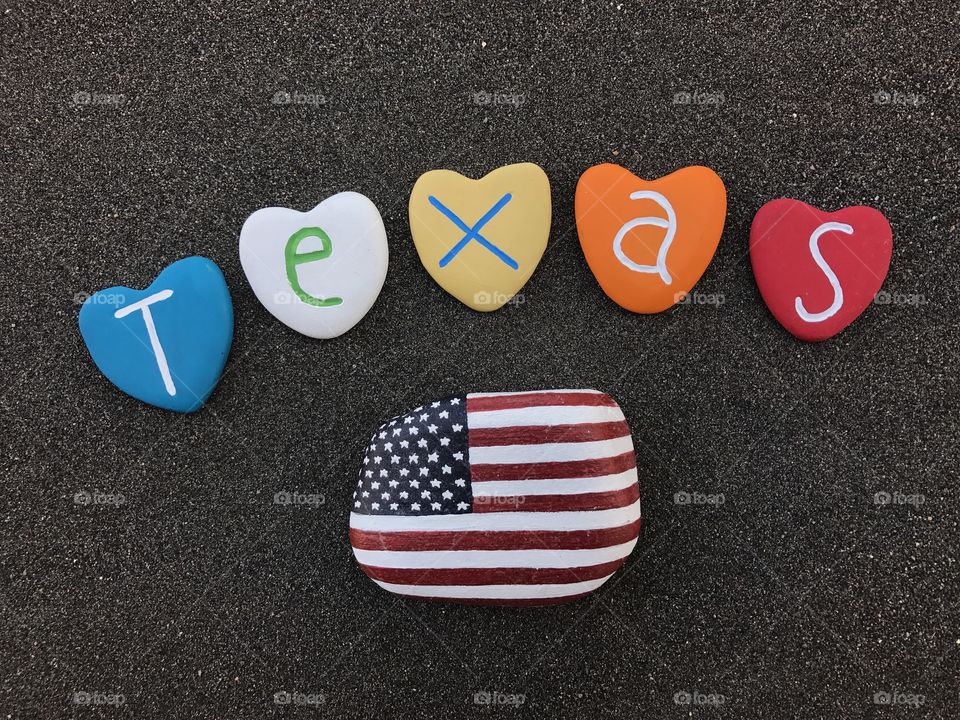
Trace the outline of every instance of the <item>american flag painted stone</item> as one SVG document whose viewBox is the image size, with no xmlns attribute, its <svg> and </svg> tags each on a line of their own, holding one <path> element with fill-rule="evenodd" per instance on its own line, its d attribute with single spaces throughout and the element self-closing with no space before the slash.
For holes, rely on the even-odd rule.
<svg viewBox="0 0 960 720">
<path fill-rule="evenodd" d="M 406 596 L 453 602 L 505 605 L 544 605 L 573 601 L 595 590 L 614 574 L 638 541 L 641 515 L 635 455 L 630 431 L 622 412 L 612 397 L 594 390 L 553 390 L 512 393 L 474 393 L 431 402 L 381 424 L 369 442 L 353 498 L 350 526 L 351 545 L 362 570 L 385 590 Z"/>
</svg>

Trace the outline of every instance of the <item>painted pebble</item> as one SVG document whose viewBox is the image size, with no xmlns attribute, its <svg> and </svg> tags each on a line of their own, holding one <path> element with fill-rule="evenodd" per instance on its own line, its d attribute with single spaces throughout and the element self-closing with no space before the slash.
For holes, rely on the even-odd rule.
<svg viewBox="0 0 960 720">
<path fill-rule="evenodd" d="M 347 332 L 363 318 L 375 302 L 385 281 L 388 263 L 388 247 L 385 229 L 380 214 L 372 201 L 357 192 L 342 192 L 328 198 L 308 212 L 279 207 L 264 208 L 250 215 L 241 229 L 239 248 L 241 264 L 255 295 L 268 311 L 284 324 L 309 337 L 329 339 Z"/>
<path fill-rule="evenodd" d="M 554 390 L 512 393 L 473 393 L 428 403 L 381 425 L 369 442 L 352 503 L 350 540 L 361 569 L 385 590 L 407 596 L 452 602 L 505 605 L 540 605 L 570 602 L 598 588 L 620 567 L 637 542 L 641 518 L 636 462 L 630 429 L 617 403 L 608 395 L 592 390 Z"/>
<path fill-rule="evenodd" d="M 93 294 L 84 303 L 79 314 L 79 328 L 92 359 L 103 374 L 122 391 L 144 402 L 166 409 L 186 413 L 198 410 L 213 391 L 221 375 L 231 347 L 233 332 L 233 312 L 230 294 L 222 273 L 215 263 L 203 257 L 188 257 L 169 265 L 145 291 L 116 286 Z"/>
<path fill-rule="evenodd" d="M 433 170 L 422 175 L 413 188 L 409 203 L 410 230 L 420 259 L 427 271 L 442 288 L 468 306 L 479 311 L 494 311 L 510 301 L 533 274 L 546 248 L 551 222 L 551 191 L 546 172 L 530 162 L 500 167 L 477 181 L 450 170 Z"/>
<path fill-rule="evenodd" d="M 700 279 L 713 257 L 721 237 L 726 215 L 726 190 L 721 178 L 709 168 L 698 166 L 686 167 L 653 181 L 643 180 L 624 168 L 611 164 L 602 164 L 590 168 L 580 177 L 575 194 L 575 214 L 580 243 L 588 264 L 604 292 L 616 303 L 628 310 L 639 313 L 658 313 L 681 301 Z"/>
<path fill-rule="evenodd" d="M 767 203 L 757 213 L 752 223 L 750 237 L 750 257 L 757 284 L 764 301 L 776 319 L 794 336 L 804 341 L 823 341 L 839 333 L 854 321 L 868 307 L 883 284 L 891 261 L 893 240 L 891 227 L 881 212 L 869 207 L 854 205 L 829 214 L 795 199 L 778 199 Z"/>
</svg>

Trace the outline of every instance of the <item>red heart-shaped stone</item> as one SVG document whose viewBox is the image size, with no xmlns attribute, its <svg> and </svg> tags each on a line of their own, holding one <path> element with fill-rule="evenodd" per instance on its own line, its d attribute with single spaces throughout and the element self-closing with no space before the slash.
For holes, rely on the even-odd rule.
<svg viewBox="0 0 960 720">
<path fill-rule="evenodd" d="M 796 199 L 777 199 L 767 203 L 758 211 L 752 223 L 750 237 L 750 256 L 757 285 L 766 304 L 778 321 L 797 338 L 807 341 L 823 341 L 839 333 L 856 319 L 869 305 L 882 285 L 890 265 L 892 250 L 892 230 L 884 215 L 876 209 L 863 206 L 851 206 L 829 214 Z"/>
</svg>

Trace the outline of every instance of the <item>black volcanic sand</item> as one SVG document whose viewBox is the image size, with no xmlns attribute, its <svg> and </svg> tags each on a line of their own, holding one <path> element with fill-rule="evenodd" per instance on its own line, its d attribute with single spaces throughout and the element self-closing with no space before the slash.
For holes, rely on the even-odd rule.
<svg viewBox="0 0 960 720">
<path fill-rule="evenodd" d="M 327 6 L 270 2 L 188 9 L 177 3 L 33 3 L 2 8 L 2 316 L 0 718 L 468 717 L 483 714 L 538 717 L 953 718 L 960 714 L 958 426 L 958 9 L 949 1 L 843 9 L 840 3 L 551 3 L 521 12 L 511 3 L 445 3 L 432 9 L 365 1 Z M 629 563 L 600 592 L 573 605 L 525 611 L 401 602 L 370 583 L 353 561 L 346 536 L 350 495 L 366 439 L 379 420 L 454 391 L 592 386 L 618 398 L 634 431 L 647 523 Z M 683 305 L 656 316 L 631 315 L 605 298 L 582 259 L 572 218 L 578 174 L 600 162 L 617 162 L 648 178 L 697 162 L 715 168 L 728 187 L 729 213 L 723 239 L 697 290 L 724 303 Z M 197 253 L 222 267 L 233 295 L 237 330 L 226 374 L 204 410 L 185 417 L 146 406 L 116 391 L 93 367 L 77 330 L 78 296 L 115 284 L 145 287 L 166 264 Z M 336 341 L 310 341 L 273 319 L 254 297 L 238 265 L 237 236 L 247 214 L 270 204 L 305 209 L 347 188 L 373 198 L 386 222 L 392 263 L 381 298 L 360 325 Z M 550 247 L 518 303 L 488 315 L 472 312 L 437 287 L 420 264 L 408 233 L 406 200 L 419 174 L 443 166 L 474 176 L 518 160 L 537 162 L 549 174 L 555 203 Z M 885 286 L 896 302 L 873 306 L 840 336 L 817 346 L 795 341 L 770 315 L 758 294 L 747 255 L 749 222 L 763 202 L 794 196 L 827 209 L 864 203 L 881 208 L 894 228 L 894 258 Z M 275 505 L 273 495 L 286 489 L 325 496 L 320 507 Z M 76 492 L 122 494 L 120 505 L 74 503 Z M 678 505 L 680 491 L 723 496 L 723 505 Z M 479 707 L 473 695 L 486 690 L 497 701 L 524 705 Z M 913 500 L 877 506 L 878 491 Z M 304 693 L 279 706 L 277 692 Z"/>
</svg>

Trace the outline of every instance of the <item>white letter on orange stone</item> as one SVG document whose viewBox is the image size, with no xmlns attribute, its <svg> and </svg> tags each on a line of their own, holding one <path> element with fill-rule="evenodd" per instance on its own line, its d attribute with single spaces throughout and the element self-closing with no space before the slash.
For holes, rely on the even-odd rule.
<svg viewBox="0 0 960 720">
<path fill-rule="evenodd" d="M 150 308 L 151 304 L 168 299 L 173 295 L 173 290 L 166 289 L 145 298 L 137 302 L 115 311 L 115 318 L 120 319 L 136 311 L 141 311 L 153 352 L 167 392 L 171 396 L 176 396 L 176 389 L 173 382 L 163 348 L 160 343 Z"/>
<path fill-rule="evenodd" d="M 655 273 L 659 275 L 664 284 L 668 285 L 672 284 L 672 278 L 666 267 L 666 256 L 677 229 L 677 222 L 676 215 L 672 206 L 665 196 L 655 191 L 636 191 L 629 196 L 632 200 L 649 199 L 661 206 L 667 214 L 667 219 L 656 217 L 645 217 L 635 218 L 624 224 L 616 234 L 613 245 L 613 249 L 617 258 L 625 267 L 636 272 Z M 627 233 L 636 226 L 651 225 L 667 229 L 666 233 L 658 251 L 656 265 L 645 265 L 636 263 L 626 256 L 622 248 L 622 242 Z"/>
<path fill-rule="evenodd" d="M 826 310 L 816 313 L 811 313 L 806 310 L 800 296 L 795 298 L 795 309 L 800 318 L 806 322 L 813 323 L 825 321 L 837 313 L 843 304 L 843 290 L 836 275 L 824 259 L 820 251 L 818 244 L 819 239 L 824 233 L 832 231 L 842 232 L 849 235 L 853 235 L 853 228 L 848 224 L 829 222 L 820 225 L 811 235 L 809 241 L 809 248 L 814 260 L 827 278 L 834 292 L 834 298 L 832 303 Z"/>
</svg>

